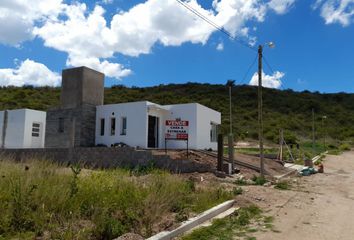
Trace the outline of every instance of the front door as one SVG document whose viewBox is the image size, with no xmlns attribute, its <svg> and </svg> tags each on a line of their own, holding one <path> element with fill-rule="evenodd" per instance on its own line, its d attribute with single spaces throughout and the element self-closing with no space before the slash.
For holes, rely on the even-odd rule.
<svg viewBox="0 0 354 240">
<path fill-rule="evenodd" d="M 159 118 L 154 116 L 150 116 L 149 114 L 148 121 L 148 148 L 158 148 L 158 134 L 159 122 Z"/>
</svg>

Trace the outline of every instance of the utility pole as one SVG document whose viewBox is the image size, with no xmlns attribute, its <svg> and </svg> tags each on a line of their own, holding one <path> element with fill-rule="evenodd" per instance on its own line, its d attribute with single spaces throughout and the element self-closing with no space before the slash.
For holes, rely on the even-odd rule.
<svg viewBox="0 0 354 240">
<path fill-rule="evenodd" d="M 282 161 L 283 159 L 283 148 L 284 140 L 283 133 L 283 129 L 280 129 L 279 132 L 279 147 L 280 145 L 279 160 Z"/>
<path fill-rule="evenodd" d="M 323 131 L 324 143 L 324 148 L 326 152 L 326 134 L 325 123 L 325 119 L 327 119 L 327 116 L 322 116 L 322 127 Z"/>
<path fill-rule="evenodd" d="M 234 153 L 233 136 L 232 117 L 232 87 L 234 86 L 235 80 L 228 80 L 226 85 L 228 86 L 229 90 L 229 116 L 230 126 L 230 130 L 228 138 L 228 148 L 229 160 L 231 163 L 232 172 L 230 173 L 232 174 L 234 170 Z"/>
<path fill-rule="evenodd" d="M 313 154 L 315 157 L 315 117 L 314 108 L 312 108 L 312 148 Z"/>
<path fill-rule="evenodd" d="M 260 171 L 261 177 L 264 177 L 264 162 L 263 143 L 263 116 L 262 111 L 263 106 L 262 93 L 262 66 L 263 50 L 263 46 L 259 44 L 258 53 L 258 110 L 259 130 L 259 138 L 260 158 Z"/>
</svg>

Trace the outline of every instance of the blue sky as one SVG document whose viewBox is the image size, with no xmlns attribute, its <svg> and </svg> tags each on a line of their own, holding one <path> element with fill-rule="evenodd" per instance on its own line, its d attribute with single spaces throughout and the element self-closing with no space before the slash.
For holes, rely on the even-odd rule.
<svg viewBox="0 0 354 240">
<path fill-rule="evenodd" d="M 161 84 L 193 82 L 212 83 L 224 83 L 229 79 L 234 79 L 240 84 L 248 84 L 256 79 L 256 63 L 246 76 L 247 71 L 255 60 L 256 52 L 242 45 L 208 25 L 174 0 L 119 0 L 87 1 L 39 0 L 5 0 L 0 2 L 0 85 L 60 85 L 60 71 L 65 68 L 85 65 L 106 73 L 106 85 L 119 84 L 130 86 L 149 86 Z M 326 92 L 354 92 L 354 60 L 351 55 L 354 51 L 354 0 L 262 0 L 190 0 L 185 2 L 242 41 L 257 44 L 272 41 L 277 45 L 274 49 L 264 48 L 264 54 L 272 69 L 264 65 L 265 86 L 277 88 Z"/>
</svg>

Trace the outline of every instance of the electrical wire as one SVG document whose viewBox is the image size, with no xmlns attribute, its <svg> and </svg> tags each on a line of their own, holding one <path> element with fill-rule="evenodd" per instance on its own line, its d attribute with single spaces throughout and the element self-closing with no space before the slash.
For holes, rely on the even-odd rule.
<svg viewBox="0 0 354 240">
<path fill-rule="evenodd" d="M 249 67 L 244 76 L 242 80 L 239 85 L 241 85 L 245 83 L 245 79 L 246 79 L 249 73 L 255 64 L 258 58 L 258 53 L 257 53 L 255 58 Z"/>
<path fill-rule="evenodd" d="M 272 67 L 269 63 L 266 57 L 263 55 L 263 58 L 264 62 L 271 72 L 271 74 L 273 74 L 274 76 L 275 72 Z M 281 90 L 285 90 L 283 86 L 283 82 L 281 82 L 282 84 L 280 86 Z"/>
<path fill-rule="evenodd" d="M 250 45 L 250 44 L 240 40 L 235 37 L 229 32 L 222 27 L 218 25 L 211 20 L 186 3 L 181 0 L 176 0 L 178 3 L 190 11 L 203 20 L 212 26 L 216 29 L 228 36 L 231 39 L 248 48 L 254 51 L 256 51 L 256 48 Z"/>
</svg>

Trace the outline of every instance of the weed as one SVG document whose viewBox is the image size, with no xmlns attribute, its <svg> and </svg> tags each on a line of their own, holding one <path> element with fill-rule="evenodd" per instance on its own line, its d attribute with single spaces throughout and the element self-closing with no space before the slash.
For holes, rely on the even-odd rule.
<svg viewBox="0 0 354 240">
<path fill-rule="evenodd" d="M 240 187 L 234 187 L 233 190 L 233 194 L 236 195 L 241 195 L 243 193 L 243 189 Z"/>
<path fill-rule="evenodd" d="M 245 185 L 248 185 L 247 181 L 243 178 L 240 178 L 236 180 L 235 179 L 234 184 L 239 185 L 243 185 L 241 186 Z"/>
<path fill-rule="evenodd" d="M 22 239 L 28 235 L 27 239 L 34 239 L 46 233 L 50 239 L 111 239 L 127 232 L 135 232 L 147 237 L 151 236 L 156 225 L 162 221 L 162 217 L 176 212 L 176 220 L 185 220 L 191 212 L 199 213 L 232 198 L 232 192 L 207 184 L 200 189 L 193 182 L 176 175 L 172 175 L 166 172 L 149 168 L 145 175 L 139 169 L 138 174 L 132 176 L 131 171 L 122 169 L 99 171 L 84 170 L 77 166 L 72 166 L 70 170 L 49 162 L 34 161 L 26 163 L 29 167 L 26 172 L 23 164 L 6 161 L 0 161 L 0 193 L 0 236 L 6 239 Z"/>
<path fill-rule="evenodd" d="M 257 229 L 253 228 L 248 228 L 248 226 L 251 222 L 256 220 L 260 218 L 262 210 L 255 205 L 251 205 L 251 206 L 244 208 L 239 209 L 239 210 L 230 216 L 222 219 L 218 219 L 214 220 L 211 226 L 205 227 L 200 228 L 195 230 L 191 233 L 187 235 L 182 237 L 182 240 L 195 240 L 222 239 L 229 240 L 234 239 L 235 236 L 248 238 L 251 239 L 253 238 L 247 235 L 249 233 L 257 232 Z"/>
<path fill-rule="evenodd" d="M 277 189 L 282 190 L 289 190 L 291 187 L 288 181 L 280 181 L 276 183 L 274 187 Z"/>
<path fill-rule="evenodd" d="M 256 185 L 261 185 L 261 186 L 265 184 L 267 181 L 264 177 L 260 176 L 258 176 L 254 175 L 252 179 Z"/>
</svg>

